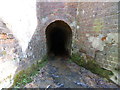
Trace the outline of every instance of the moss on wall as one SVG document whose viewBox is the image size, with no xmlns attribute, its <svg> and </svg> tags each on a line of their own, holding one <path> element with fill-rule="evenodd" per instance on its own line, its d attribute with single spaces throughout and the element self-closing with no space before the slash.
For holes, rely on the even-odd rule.
<svg viewBox="0 0 120 90">
<path fill-rule="evenodd" d="M 94 27 L 93 25 L 93 30 L 97 32 L 101 31 L 103 27 L 104 22 L 103 21 L 102 19 L 95 19 L 93 23 Z"/>
<path fill-rule="evenodd" d="M 32 66 L 27 68 L 26 70 L 22 70 L 17 74 L 16 75 L 14 78 L 14 82 L 12 86 L 12 87 L 17 88 L 23 87 L 24 86 L 28 83 L 32 82 L 32 80 L 33 82 L 32 77 L 38 74 L 40 69 L 41 68 L 46 65 L 47 61 L 47 57 L 45 55 L 45 58 L 44 56 L 42 60 L 38 60 L 36 64 L 32 64 Z"/>
<path fill-rule="evenodd" d="M 83 60 L 85 59 L 78 54 L 79 53 L 76 53 L 72 54 L 72 55 L 70 60 L 74 62 L 80 66 L 84 67 L 85 68 L 98 75 L 109 80 L 110 80 L 110 77 L 114 74 L 110 71 L 100 67 L 99 64 L 97 64 L 95 60 L 92 60 L 90 59 L 86 61 L 87 60 Z"/>
</svg>

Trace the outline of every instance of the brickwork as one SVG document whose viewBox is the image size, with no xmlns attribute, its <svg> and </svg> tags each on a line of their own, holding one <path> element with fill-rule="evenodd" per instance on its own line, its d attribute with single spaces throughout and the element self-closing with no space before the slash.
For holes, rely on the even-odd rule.
<svg viewBox="0 0 120 90">
<path fill-rule="evenodd" d="M 72 44 L 71 53 L 79 52 L 80 53 L 86 57 L 90 57 L 96 60 L 98 64 L 102 67 L 107 69 L 113 71 L 114 75 L 111 79 L 112 80 L 116 83 L 120 85 L 119 83 L 120 81 L 120 74 L 117 69 L 120 68 L 118 58 L 118 47 L 119 49 L 118 42 L 118 13 L 119 15 L 118 8 L 118 3 L 116 2 L 36 2 L 36 10 L 37 26 L 35 30 L 31 31 L 30 32 L 26 30 L 28 32 L 25 37 L 27 49 L 26 48 L 23 52 L 21 48 L 25 45 L 21 46 L 20 45 L 20 41 L 18 41 L 23 39 L 25 34 L 23 35 L 22 39 L 17 40 L 13 33 L 15 33 L 18 31 L 12 33 L 0 19 L 0 62 L 1 62 L 9 60 L 16 62 L 14 66 L 16 67 L 14 74 L 21 70 L 30 66 L 38 60 L 40 60 L 47 53 L 46 36 L 46 27 L 57 20 L 59 20 L 63 21 L 69 25 L 72 31 Z M 30 25 L 32 24 L 28 24 L 26 25 Z M 30 39 L 29 43 L 28 39 Z M 33 34 L 31 33 L 34 32 Z M 23 42 L 24 44 L 24 39 Z"/>
<path fill-rule="evenodd" d="M 37 60 L 38 59 L 42 56 L 40 55 L 45 55 L 46 51 L 46 36 L 45 34 L 47 26 L 51 23 L 57 20 L 65 21 L 67 24 L 71 26 L 72 31 L 73 30 L 72 32 L 74 37 L 75 32 L 74 32 L 76 28 L 75 21 L 76 15 L 75 17 L 76 13 L 73 9 L 76 7 L 77 3 L 58 3 L 58 2 L 56 3 L 52 2 L 54 3 L 48 2 L 50 3 L 42 2 L 43 3 L 38 2 L 37 5 L 37 11 L 38 25 L 30 42 L 29 43 L 27 51 L 28 53 L 26 54 L 30 54 L 27 56 L 31 57 L 32 60 L 33 58 Z M 70 6 L 71 4 L 72 6 L 72 7 Z M 38 50 L 40 51 L 35 51 Z M 40 53 L 42 54 L 37 54 Z M 72 16 L 71 14 L 72 12 Z M 49 9 L 46 9 L 47 8 Z M 32 53 L 34 54 L 31 54 Z"/>
<path fill-rule="evenodd" d="M 16 72 L 17 68 L 18 66 L 19 68 L 19 62 L 21 59 L 22 54 L 21 56 L 21 54 L 22 52 L 18 42 L 10 30 L 7 28 L 5 23 L 1 20 L 0 21 L 0 88 L 3 87 L 8 87 L 13 83 L 13 79 L 14 75 L 17 71 Z"/>
<path fill-rule="evenodd" d="M 78 23 L 77 23 L 79 27 L 77 30 L 78 34 L 77 36 L 78 47 L 80 50 L 81 51 L 85 52 L 86 54 L 94 58 L 101 66 L 102 67 L 112 71 L 116 75 L 110 79 L 115 80 L 118 84 L 118 80 L 120 78 L 118 74 L 116 74 L 116 72 L 119 73 L 116 69 L 117 69 L 119 64 L 118 61 L 118 3 L 112 2 L 113 3 L 109 2 L 105 3 L 99 2 L 97 3 L 93 2 L 89 3 L 87 2 L 85 3 L 80 3 L 78 7 L 78 13 L 77 18 Z M 117 79 L 115 79 L 116 77 Z"/>
<path fill-rule="evenodd" d="M 114 72 L 115 76 L 111 78 L 116 82 L 117 82 L 119 77 L 116 74 L 116 70 L 118 67 L 118 22 L 118 3 L 112 2 L 105 2 L 107 3 L 97 2 L 99 3 L 93 2 L 89 3 L 87 2 L 75 3 L 55 2 L 38 2 L 37 5 L 37 10 L 38 26 L 34 35 L 32 36 L 38 39 L 34 40 L 31 40 L 31 41 L 37 44 L 33 47 L 37 47 L 38 49 L 38 45 L 42 50 L 41 55 L 44 51 L 45 54 L 47 50 L 42 48 L 46 48 L 46 41 L 45 32 L 46 28 L 48 25 L 56 20 L 62 20 L 64 21 L 71 27 L 73 36 L 72 37 L 72 49 L 71 47 L 72 53 L 79 52 L 84 52 L 86 55 L 91 57 L 95 59 L 101 66 L 101 67 L 105 68 Z M 36 40 L 41 40 L 35 36 L 40 36 L 42 41 L 38 44 L 38 43 Z M 35 45 L 35 44 L 31 44 L 31 45 Z M 114 79 L 117 78 L 117 80 Z M 32 49 L 35 50 L 37 49 Z M 35 54 L 37 51 L 34 53 Z M 39 54 L 38 57 L 40 56 Z M 115 69 L 115 73 L 114 71 Z"/>
</svg>

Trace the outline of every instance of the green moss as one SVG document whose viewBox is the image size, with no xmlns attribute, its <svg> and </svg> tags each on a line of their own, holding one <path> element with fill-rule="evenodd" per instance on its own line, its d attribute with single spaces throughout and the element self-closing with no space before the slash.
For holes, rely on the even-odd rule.
<svg viewBox="0 0 120 90">
<path fill-rule="evenodd" d="M 6 51 L 2 51 L 2 54 L 5 55 L 7 54 Z"/>
<path fill-rule="evenodd" d="M 87 62 L 85 62 L 84 58 L 80 56 L 80 55 L 76 53 L 77 54 L 74 54 L 72 55 L 70 60 L 74 62 L 80 66 L 81 66 L 87 69 L 96 74 L 109 80 L 110 80 L 110 76 L 114 74 L 110 71 L 100 67 L 95 61 L 96 60 L 87 60 Z"/>
<path fill-rule="evenodd" d="M 36 64 L 34 64 L 30 67 L 25 70 L 20 71 L 15 77 L 14 80 L 13 86 L 11 87 L 18 88 L 25 86 L 28 82 L 29 83 L 33 81 L 32 77 L 38 74 L 40 69 L 41 68 L 46 65 L 47 61 L 47 57 L 45 56 L 42 60 L 38 60 Z"/>
<path fill-rule="evenodd" d="M 104 24 L 102 19 L 100 17 L 99 19 L 95 19 L 93 24 L 94 24 L 93 30 L 97 32 L 101 31 L 103 27 L 103 23 Z"/>
</svg>

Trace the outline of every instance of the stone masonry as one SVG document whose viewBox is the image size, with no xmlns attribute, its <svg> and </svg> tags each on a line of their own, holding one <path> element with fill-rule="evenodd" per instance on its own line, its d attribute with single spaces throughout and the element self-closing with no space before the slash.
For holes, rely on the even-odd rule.
<svg viewBox="0 0 120 90">
<path fill-rule="evenodd" d="M 46 29 L 48 25 L 58 20 L 67 23 L 69 27 L 70 26 L 72 34 L 71 53 L 69 54 L 75 53 L 79 53 L 84 56 L 83 57 L 87 59 L 91 58 L 95 59 L 98 64 L 103 68 L 110 70 L 114 73 L 114 76 L 110 78 L 113 81 L 117 84 L 120 85 L 120 62 L 118 58 L 118 49 L 120 48 L 118 44 L 118 17 L 119 13 L 118 6 L 118 2 L 37 2 L 34 0 L 29 1 L 31 2 L 23 2 L 26 7 L 21 9 L 19 8 L 21 13 L 20 15 L 11 14 L 11 19 L 7 18 L 9 17 L 0 16 L 0 65 L 0 88 L 5 87 L 9 87 L 13 84 L 15 74 L 19 72 L 19 71 L 31 66 L 34 63 L 38 60 L 40 60 L 43 56 L 47 54 L 47 50 L 48 48 L 46 44 Z M 24 12 L 26 13 L 22 13 L 22 10 L 26 11 Z M 15 19 L 12 18 L 16 15 Z M 16 6 L 17 9 L 19 6 Z M 30 12 L 29 10 L 31 10 L 31 14 Z M 21 4 L 22 6 L 22 3 L 18 3 Z M 1 76 L 4 75 L 5 77 Z M 25 22 L 25 27 L 24 25 Z"/>
</svg>

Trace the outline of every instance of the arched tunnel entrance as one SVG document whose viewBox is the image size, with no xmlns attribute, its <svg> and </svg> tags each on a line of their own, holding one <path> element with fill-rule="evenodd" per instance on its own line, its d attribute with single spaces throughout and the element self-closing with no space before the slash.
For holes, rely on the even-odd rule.
<svg viewBox="0 0 120 90">
<path fill-rule="evenodd" d="M 71 52 L 72 35 L 72 31 L 69 25 L 63 21 L 59 20 L 55 20 L 57 21 L 53 22 L 47 26 L 46 31 L 47 48 L 47 52 L 49 56 L 51 55 L 63 57 L 66 56 L 64 57 L 69 57 Z"/>
</svg>

